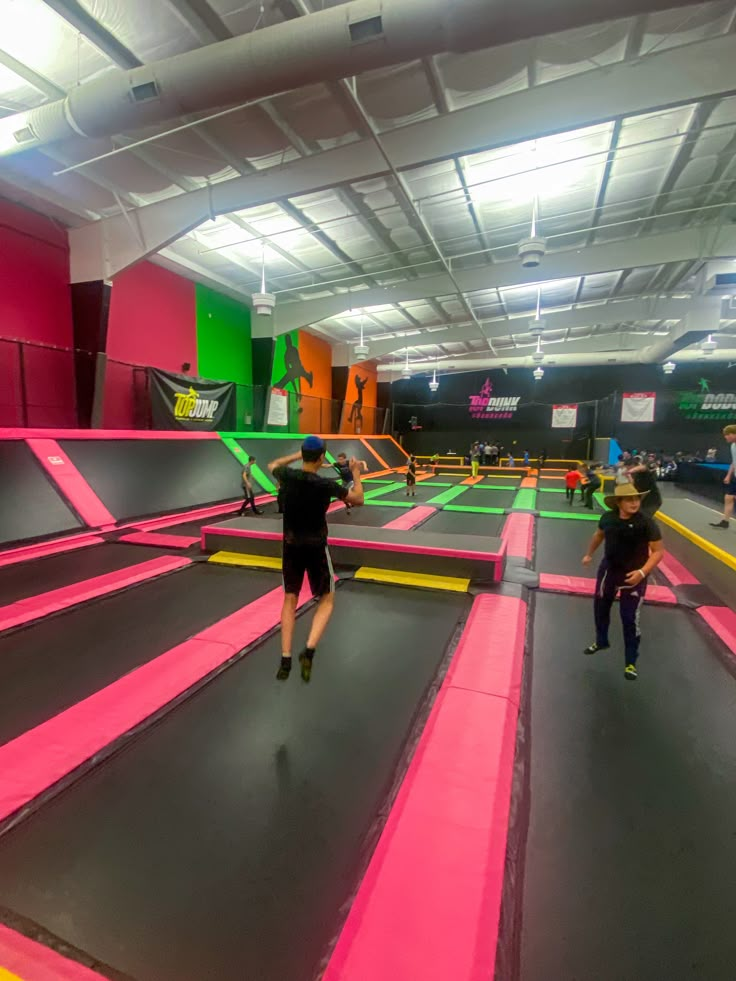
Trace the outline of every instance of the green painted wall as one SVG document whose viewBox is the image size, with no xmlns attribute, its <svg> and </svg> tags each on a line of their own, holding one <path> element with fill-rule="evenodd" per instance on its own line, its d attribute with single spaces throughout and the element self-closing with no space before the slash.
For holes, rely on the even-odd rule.
<svg viewBox="0 0 736 981">
<path fill-rule="evenodd" d="M 234 382 L 238 385 L 237 396 L 238 430 L 252 429 L 252 424 L 247 417 L 253 417 L 253 374 L 251 328 L 251 312 L 247 306 L 197 283 L 196 290 L 196 316 L 198 371 L 200 377 Z"/>
</svg>

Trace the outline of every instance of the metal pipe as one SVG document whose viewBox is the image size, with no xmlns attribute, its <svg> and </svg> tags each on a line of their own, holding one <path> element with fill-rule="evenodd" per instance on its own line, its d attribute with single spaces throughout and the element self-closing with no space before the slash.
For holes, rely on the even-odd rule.
<svg viewBox="0 0 736 981">
<path fill-rule="evenodd" d="M 116 70 L 74 88 L 66 97 L 0 121 L 0 153 L 9 153 L 79 136 L 98 138 L 149 126 L 190 113 L 199 113 L 315 83 L 335 80 L 445 52 L 465 52 L 572 29 L 611 19 L 694 5 L 694 0 L 618 0 L 613 11 L 608 0 L 517 0 L 356 0 L 129 70 Z"/>
</svg>

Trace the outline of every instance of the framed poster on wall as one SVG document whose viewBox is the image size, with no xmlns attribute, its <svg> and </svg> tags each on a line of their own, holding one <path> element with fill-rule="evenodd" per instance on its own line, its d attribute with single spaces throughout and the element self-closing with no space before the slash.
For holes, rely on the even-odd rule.
<svg viewBox="0 0 736 981">
<path fill-rule="evenodd" d="M 650 423 L 654 422 L 656 394 L 652 392 L 642 393 L 624 393 L 622 399 L 621 422 L 636 423 Z"/>
<path fill-rule="evenodd" d="M 564 405 L 554 405 L 552 409 L 552 428 L 568 428 L 572 429 L 577 426 L 578 404 L 568 404 Z"/>
<path fill-rule="evenodd" d="M 272 426 L 287 427 L 289 420 L 289 394 L 286 390 L 278 388 L 272 388 L 270 394 L 267 421 L 267 426 Z"/>
</svg>

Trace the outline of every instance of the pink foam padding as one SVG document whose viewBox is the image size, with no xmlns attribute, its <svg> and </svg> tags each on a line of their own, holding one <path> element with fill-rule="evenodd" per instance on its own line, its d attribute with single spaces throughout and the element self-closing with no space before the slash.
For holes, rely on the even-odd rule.
<svg viewBox="0 0 736 981">
<path fill-rule="evenodd" d="M 595 592 L 595 580 L 589 578 L 542 573 L 539 574 L 539 587 L 541 590 L 565 593 L 578 595 L 593 596 Z"/>
<path fill-rule="evenodd" d="M 164 556 L 26 598 L 0 609 L 0 631 L 21 625 L 79 604 L 140 583 L 185 567 L 191 563 L 190 559 L 172 556 Z"/>
<path fill-rule="evenodd" d="M 681 563 L 668 552 L 661 562 L 658 567 L 666 577 L 672 586 L 700 585 L 699 580 Z"/>
<path fill-rule="evenodd" d="M 343 510 L 345 506 L 344 502 L 337 500 L 330 504 L 327 510 L 328 514 Z"/>
<path fill-rule="evenodd" d="M 578 595 L 593 596 L 595 592 L 595 580 L 587 578 L 540 573 L 539 578 L 539 586 L 540 590 Z M 676 605 L 677 601 L 675 595 L 669 587 L 649 584 L 645 596 L 645 602 L 670 605 Z"/>
<path fill-rule="evenodd" d="M 410 530 L 427 519 L 436 512 L 436 509 L 430 506 L 419 506 L 406 511 L 397 518 L 390 521 L 382 527 L 393 530 Z"/>
<path fill-rule="evenodd" d="M 49 475 L 53 483 L 61 492 L 88 526 L 95 528 L 109 528 L 114 526 L 116 520 L 92 489 L 76 467 L 54 439 L 26 439 L 27 444 Z"/>
<path fill-rule="evenodd" d="M 503 557 L 503 551 L 498 553 L 474 552 L 448 548 L 440 548 L 404 543 L 385 543 L 359 540 L 344 539 L 329 535 L 328 543 L 337 547 L 357 548 L 380 551 L 387 551 L 436 556 L 445 556 L 459 558 L 476 559 L 493 563 L 500 561 Z M 282 536 L 280 532 L 271 532 L 254 529 L 232 528 L 222 529 L 215 526 L 206 526 L 201 529 L 203 542 L 206 531 L 224 534 L 231 537 L 239 537 L 266 540 L 281 540 Z"/>
<path fill-rule="evenodd" d="M 447 683 L 452 686 L 507 698 L 518 707 L 520 703 L 521 684 L 526 628 L 527 604 L 520 598 L 495 594 L 485 594 L 476 598 L 447 674 Z"/>
<path fill-rule="evenodd" d="M 736 612 L 727 607 L 702 606 L 696 611 L 721 639 L 735 656 L 736 654 Z"/>
<path fill-rule="evenodd" d="M 157 712 L 280 622 L 283 593 L 280 588 L 271 591 L 240 610 L 126 675 L 122 678 L 18 737 L 0 748 L 0 821 L 5 819 L 119 738 Z M 299 596 L 299 606 L 311 599 L 307 589 Z"/>
<path fill-rule="evenodd" d="M 195 543 L 199 542 L 199 536 L 181 536 L 156 532 L 140 532 L 129 534 L 121 537 L 119 541 L 127 543 L 165 547 L 179 549 L 184 549 Z"/>
<path fill-rule="evenodd" d="M 224 503 L 198 508 L 188 511 L 143 520 L 137 519 L 121 525 L 120 528 L 132 528 L 137 531 L 152 531 L 203 518 L 213 517 L 230 512 L 243 501 L 240 497 Z M 256 498 L 257 503 L 273 499 L 270 497 Z"/>
<path fill-rule="evenodd" d="M 38 544 L 28 545 L 10 549 L 0 553 L 0 567 L 11 565 L 64 552 L 72 551 L 93 545 L 104 543 L 104 538 L 86 533 L 80 535 Z"/>
<path fill-rule="evenodd" d="M 138 440 L 167 439 L 185 440 L 198 439 L 220 440 L 220 435 L 215 432 L 199 432 L 136 430 L 92 430 L 27 428 L 0 428 L 0 439 L 48 439 L 93 440 L 97 439 L 112 440 L 131 439 Z"/>
<path fill-rule="evenodd" d="M 107 981 L 103 976 L 74 961 L 69 960 L 52 950 L 0 924 L 0 966 L 25 981 Z"/>
<path fill-rule="evenodd" d="M 497 945 L 511 795 L 526 605 L 521 599 L 485 596 L 477 599 L 460 644 L 435 703 L 322 981 L 448 981 L 477 981 L 492 977 Z M 486 668 L 486 659 L 508 659 L 508 665 Z M 499 606 L 487 600 L 505 600 Z"/>
<path fill-rule="evenodd" d="M 533 515 L 526 513 L 515 512 L 507 516 L 502 532 L 501 537 L 506 544 L 508 556 L 523 558 L 531 562 L 532 556 L 532 547 L 534 523 Z"/>
</svg>

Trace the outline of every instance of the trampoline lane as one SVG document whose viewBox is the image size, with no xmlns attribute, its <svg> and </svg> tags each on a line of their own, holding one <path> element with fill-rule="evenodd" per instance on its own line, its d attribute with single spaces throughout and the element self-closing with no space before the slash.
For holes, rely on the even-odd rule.
<svg viewBox="0 0 736 981">
<path fill-rule="evenodd" d="M 588 658 L 580 652 L 592 638 L 591 602 L 582 598 L 536 593 L 535 602 L 530 717 L 531 806 L 523 886 L 520 981 L 583 979 L 593 981 L 733 981 L 736 950 L 734 883 L 736 879 L 736 683 L 711 645 L 716 643 L 685 609 L 647 607 L 642 616 L 644 632 L 638 682 L 625 681 L 619 624 L 614 621 L 612 651 Z"/>
<path fill-rule="evenodd" d="M 297 675 L 282 685 L 273 680 L 281 649 L 278 635 L 223 672 L 218 678 L 0 839 L 0 907 L 13 912 L 136 981 L 256 981 L 311 981 L 340 925 L 340 911 L 354 889 L 375 840 L 375 822 L 404 753 L 407 740 L 458 623 L 469 607 L 468 596 L 351 582 L 340 587 L 334 617 L 317 657 L 311 686 L 304 686 Z M 297 624 L 297 643 L 304 641 L 306 623 Z"/>
</svg>

